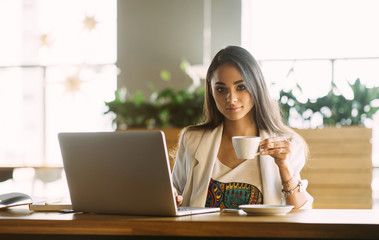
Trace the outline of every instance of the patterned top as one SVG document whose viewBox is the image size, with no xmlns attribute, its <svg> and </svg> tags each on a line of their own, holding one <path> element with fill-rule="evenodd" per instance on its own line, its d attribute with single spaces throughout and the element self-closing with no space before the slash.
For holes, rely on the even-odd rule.
<svg viewBox="0 0 379 240">
<path fill-rule="evenodd" d="M 249 204 L 263 204 L 263 196 L 260 190 L 256 187 L 252 185 L 245 183 L 232 182 L 230 183 L 224 183 L 211 179 L 210 182 L 206 202 L 206 207 L 213 207 L 228 208 L 239 209 L 238 205 Z"/>
<path fill-rule="evenodd" d="M 261 180 L 259 164 L 259 158 L 255 158 L 253 159 L 249 159 L 243 162 L 234 168 L 230 168 L 224 165 L 218 159 L 215 163 L 208 189 L 207 197 L 205 207 L 214 207 L 238 209 L 238 206 L 244 204 L 263 204 L 263 195 L 260 189 L 261 187 Z"/>
</svg>

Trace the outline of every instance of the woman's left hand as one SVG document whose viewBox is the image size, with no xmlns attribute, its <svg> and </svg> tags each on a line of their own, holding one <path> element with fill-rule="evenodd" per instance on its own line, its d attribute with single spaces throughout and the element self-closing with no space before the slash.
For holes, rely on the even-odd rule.
<svg viewBox="0 0 379 240">
<path fill-rule="evenodd" d="M 274 158 L 276 163 L 279 167 L 288 165 L 287 162 L 287 157 L 288 155 L 291 151 L 291 143 L 289 139 L 283 136 L 279 136 L 281 137 L 274 137 L 265 139 L 261 141 L 260 146 L 261 151 L 260 154 L 263 155 L 268 155 Z"/>
</svg>

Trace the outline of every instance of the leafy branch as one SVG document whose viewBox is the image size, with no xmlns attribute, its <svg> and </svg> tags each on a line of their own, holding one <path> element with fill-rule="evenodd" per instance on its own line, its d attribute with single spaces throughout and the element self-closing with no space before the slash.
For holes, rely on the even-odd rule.
<svg viewBox="0 0 379 240">
<path fill-rule="evenodd" d="M 328 94 L 313 101 L 308 99 L 306 103 L 299 102 L 293 93 L 293 90 L 286 92 L 282 90 L 280 92 L 280 99 L 283 116 L 288 122 L 290 115 L 290 110 L 295 109 L 298 114 L 302 116 L 304 120 L 310 120 L 313 115 L 317 113 L 322 115 L 323 121 L 323 125 L 326 126 L 364 125 L 366 119 L 372 119 L 374 114 L 379 110 L 379 107 L 374 106 L 372 103 L 375 99 L 379 99 L 379 87 L 368 88 L 362 84 L 359 78 L 354 83 L 349 85 L 354 94 L 353 99 L 348 99 L 344 96 L 340 94 L 337 94 L 338 90 L 336 86 L 332 82 L 332 86 Z"/>
</svg>

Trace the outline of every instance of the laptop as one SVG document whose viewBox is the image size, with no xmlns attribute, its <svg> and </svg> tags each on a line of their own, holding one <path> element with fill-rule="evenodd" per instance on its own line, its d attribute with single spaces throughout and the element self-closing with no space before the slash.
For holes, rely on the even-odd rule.
<svg viewBox="0 0 379 240">
<path fill-rule="evenodd" d="M 163 131 L 147 131 L 96 132 L 58 133 L 58 137 L 73 210 L 79 212 L 114 214 L 169 216 L 178 216 L 221 211 L 219 208 L 205 208 L 177 207 L 175 199 L 165 138 Z"/>
</svg>

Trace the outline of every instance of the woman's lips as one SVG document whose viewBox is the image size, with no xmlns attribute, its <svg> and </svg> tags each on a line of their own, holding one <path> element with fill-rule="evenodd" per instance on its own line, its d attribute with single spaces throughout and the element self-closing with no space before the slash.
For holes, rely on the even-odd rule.
<svg viewBox="0 0 379 240">
<path fill-rule="evenodd" d="M 228 111 L 233 112 L 237 111 L 243 107 L 229 107 L 225 109 Z"/>
</svg>

